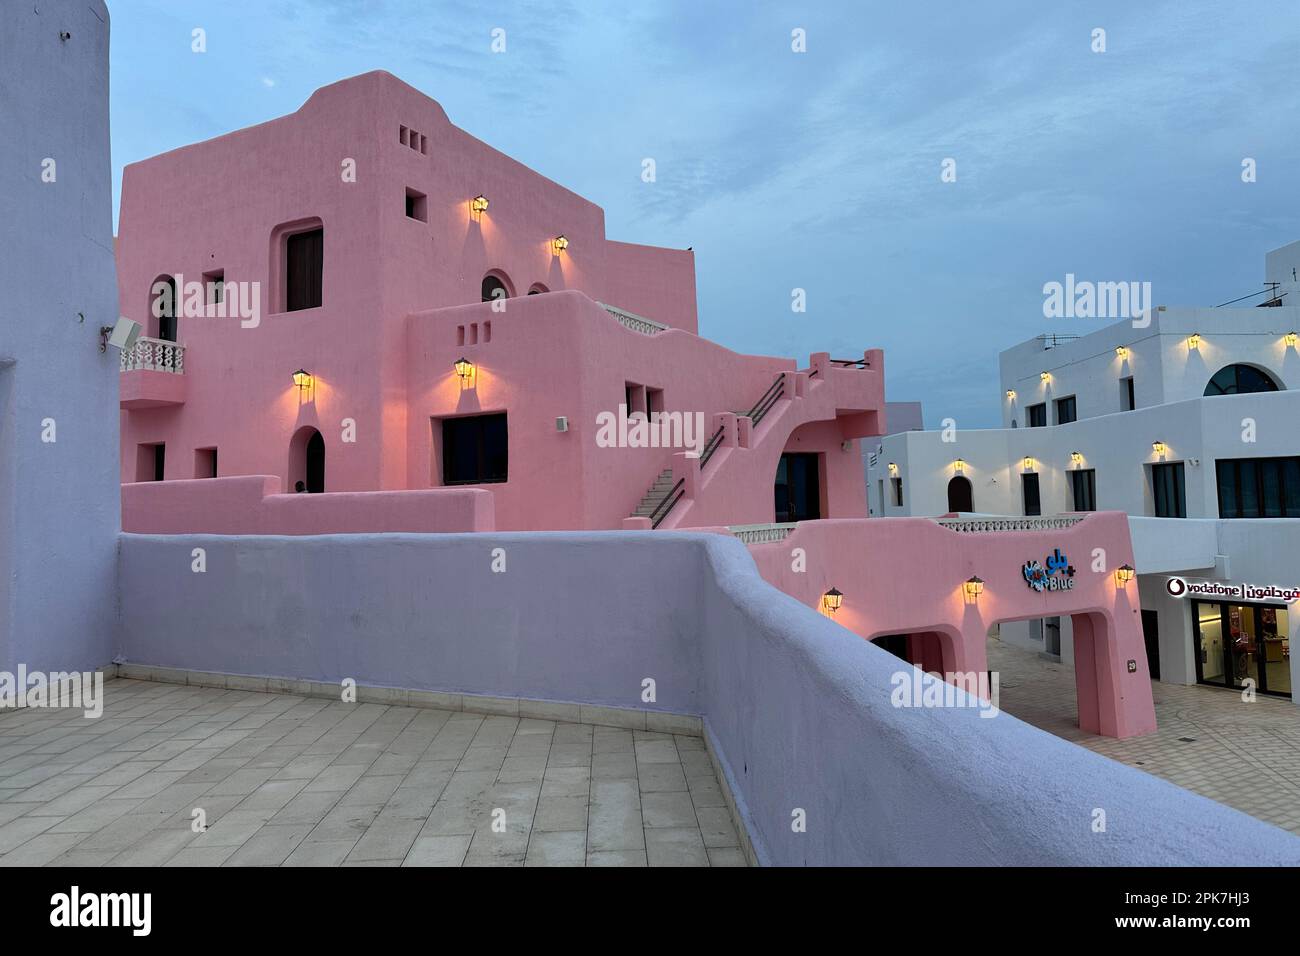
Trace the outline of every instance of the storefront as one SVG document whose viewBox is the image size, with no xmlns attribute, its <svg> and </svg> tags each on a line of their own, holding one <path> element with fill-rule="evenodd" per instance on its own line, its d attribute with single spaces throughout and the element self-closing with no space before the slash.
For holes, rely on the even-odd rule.
<svg viewBox="0 0 1300 956">
<path fill-rule="evenodd" d="M 1166 585 L 1167 593 L 1190 600 L 1197 682 L 1209 685 L 1242 689 L 1250 687 L 1260 693 L 1288 697 L 1292 696 L 1290 617 L 1300 589 L 1215 582 L 1198 582 L 1171 576 Z"/>
</svg>

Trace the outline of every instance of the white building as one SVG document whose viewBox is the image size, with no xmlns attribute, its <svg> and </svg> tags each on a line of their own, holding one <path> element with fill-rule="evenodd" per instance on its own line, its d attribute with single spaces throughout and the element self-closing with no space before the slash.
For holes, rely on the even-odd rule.
<svg viewBox="0 0 1300 956">
<path fill-rule="evenodd" d="M 1139 319 L 1114 322 L 1082 336 L 1038 336 L 1000 354 L 1003 429 L 962 430 L 959 417 L 948 430 L 898 433 L 883 439 L 868 477 L 871 513 L 890 517 L 968 512 L 1002 515 L 1052 515 L 1077 511 L 1123 510 L 1130 516 L 1152 675 L 1169 682 L 1218 684 L 1289 696 L 1300 675 L 1291 652 L 1300 624 L 1300 464 L 1300 241 L 1267 254 L 1266 271 L 1271 287 L 1253 300 L 1273 307 L 1157 308 Z M 1073 661 L 1069 618 L 1003 626 L 1002 639 Z"/>
</svg>

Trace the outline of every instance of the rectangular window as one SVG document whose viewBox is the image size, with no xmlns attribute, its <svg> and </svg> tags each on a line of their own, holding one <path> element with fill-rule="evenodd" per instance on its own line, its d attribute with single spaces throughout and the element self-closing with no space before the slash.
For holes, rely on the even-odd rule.
<svg viewBox="0 0 1300 956">
<path fill-rule="evenodd" d="M 1055 400 L 1056 422 L 1058 425 L 1070 423 L 1076 421 L 1077 416 L 1076 411 L 1076 399 L 1074 395 Z"/>
<path fill-rule="evenodd" d="M 424 222 L 428 222 L 427 207 L 427 199 L 426 195 L 408 187 L 405 192 L 405 215 L 409 218 Z"/>
<path fill-rule="evenodd" d="M 145 443 L 137 446 L 136 481 L 164 481 L 165 467 L 165 443 Z"/>
<path fill-rule="evenodd" d="M 1151 465 L 1151 477 L 1156 517 L 1186 518 L 1186 508 L 1184 470 L 1183 462 L 1172 463 Z"/>
<path fill-rule="evenodd" d="M 1026 410 L 1028 427 L 1043 427 L 1047 425 L 1046 414 L 1046 403 L 1040 403 L 1028 406 Z"/>
<path fill-rule="evenodd" d="M 1073 498 L 1073 510 L 1081 512 L 1091 512 L 1096 510 L 1095 475 L 1095 469 L 1081 469 L 1068 472 L 1070 479 Z"/>
<path fill-rule="evenodd" d="M 286 311 L 296 311 L 320 307 L 322 303 L 323 269 L 323 228 L 291 235 L 287 238 L 285 251 L 286 267 Z"/>
<path fill-rule="evenodd" d="M 195 449 L 195 478 L 217 478 L 217 447 Z"/>
<path fill-rule="evenodd" d="M 1134 378 L 1131 376 L 1120 379 L 1121 393 L 1121 410 L 1127 411 L 1136 409 L 1134 386 Z"/>
<path fill-rule="evenodd" d="M 205 295 L 205 304 L 210 305 L 221 305 L 224 301 L 224 270 L 216 270 L 203 274 L 203 283 Z"/>
<path fill-rule="evenodd" d="M 1039 481 L 1039 476 L 1035 473 L 1022 474 L 1023 490 L 1024 514 L 1028 516 L 1036 516 L 1041 515 L 1041 507 Z"/>
<path fill-rule="evenodd" d="M 903 483 L 901 477 L 896 477 L 891 479 L 893 487 L 894 499 L 894 503 L 896 507 L 903 507 Z"/>
<path fill-rule="evenodd" d="M 1300 517 L 1300 456 L 1250 459 L 1221 459 L 1215 462 L 1220 518 L 1263 518 Z"/>
<path fill-rule="evenodd" d="M 443 484 L 448 485 L 506 482 L 508 475 L 507 413 L 496 413 L 483 415 L 442 419 Z"/>
</svg>

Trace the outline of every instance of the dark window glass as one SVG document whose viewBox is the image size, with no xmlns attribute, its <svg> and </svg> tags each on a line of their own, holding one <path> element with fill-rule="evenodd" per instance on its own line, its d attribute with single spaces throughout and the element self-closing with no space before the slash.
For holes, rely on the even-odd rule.
<svg viewBox="0 0 1300 956">
<path fill-rule="evenodd" d="M 158 332 L 158 338 L 165 341 L 177 342 L 178 325 L 177 318 L 179 307 L 177 300 L 177 287 L 174 278 L 167 278 L 166 283 L 167 288 L 158 294 L 154 305 L 155 313 L 159 319 Z"/>
<path fill-rule="evenodd" d="M 1096 511 L 1095 482 L 1095 469 L 1083 469 L 1069 472 L 1073 495 L 1074 511 Z"/>
<path fill-rule="evenodd" d="M 1125 392 L 1126 402 L 1124 410 L 1134 410 L 1136 407 L 1135 398 L 1134 379 L 1130 376 L 1123 380 Z"/>
<path fill-rule="evenodd" d="M 165 470 L 165 444 L 159 443 L 154 446 L 154 481 L 163 481 Z"/>
<path fill-rule="evenodd" d="M 1156 517 L 1186 518 L 1184 471 L 1183 463 L 1176 463 L 1152 465 L 1152 481 L 1154 496 Z"/>
<path fill-rule="evenodd" d="M 1216 462 L 1216 473 L 1220 518 L 1261 518 L 1300 517 L 1300 457 L 1239 459 L 1221 459 Z"/>
<path fill-rule="evenodd" d="M 1075 396 L 1070 396 L 1056 400 L 1056 424 L 1066 424 L 1076 421 L 1077 416 L 1076 411 L 1076 400 Z"/>
<path fill-rule="evenodd" d="M 1041 509 L 1039 483 L 1039 477 L 1036 473 L 1022 475 L 1023 487 L 1024 510 L 1025 516 L 1037 516 L 1041 514 Z"/>
<path fill-rule="evenodd" d="M 781 456 L 774 485 L 775 505 L 775 520 L 781 523 L 820 519 L 820 488 L 818 454 L 812 453 L 786 453 Z"/>
<path fill-rule="evenodd" d="M 323 264 L 323 229 L 318 229 L 289 236 L 286 243 L 286 311 L 294 311 L 314 308 L 322 306 Z"/>
<path fill-rule="evenodd" d="M 1026 410 L 1028 427 L 1043 427 L 1047 425 L 1046 416 L 1046 403 L 1040 403 L 1028 406 Z"/>
<path fill-rule="evenodd" d="M 1217 372 L 1206 386 L 1204 396 L 1210 396 L 1278 391 L 1278 385 L 1268 374 L 1252 366 L 1240 364 L 1233 364 L 1225 367 Z"/>
<path fill-rule="evenodd" d="M 505 413 L 483 415 L 442 420 L 443 481 L 445 485 L 476 483 L 506 482 L 508 475 L 507 417 Z"/>
<path fill-rule="evenodd" d="M 483 302 L 490 302 L 500 298 L 504 298 L 508 296 L 508 289 L 502 280 L 494 275 L 486 275 L 482 281 L 481 288 L 481 298 Z"/>
<path fill-rule="evenodd" d="M 903 507 L 903 483 L 901 478 L 892 478 L 892 482 L 894 494 L 894 502 L 897 507 Z"/>
</svg>

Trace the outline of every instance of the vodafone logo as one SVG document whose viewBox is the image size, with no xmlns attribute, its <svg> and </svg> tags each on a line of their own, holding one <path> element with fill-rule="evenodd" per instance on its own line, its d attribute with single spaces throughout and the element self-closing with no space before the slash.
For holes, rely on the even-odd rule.
<svg viewBox="0 0 1300 956">
<path fill-rule="evenodd" d="M 1166 589 L 1169 594 L 1176 597 L 1180 597 L 1184 596 L 1187 590 L 1187 584 L 1183 579 L 1176 577 L 1172 577 L 1167 580 Z"/>
</svg>

